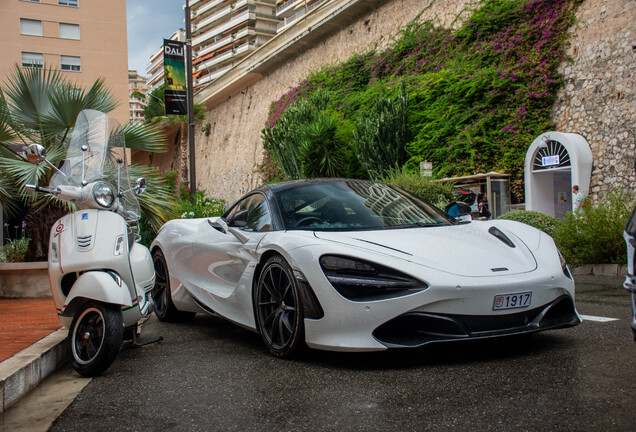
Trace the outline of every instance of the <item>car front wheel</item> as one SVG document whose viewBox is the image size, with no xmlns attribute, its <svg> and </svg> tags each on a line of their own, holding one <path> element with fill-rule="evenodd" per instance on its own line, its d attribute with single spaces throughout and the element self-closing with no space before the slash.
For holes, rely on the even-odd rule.
<svg viewBox="0 0 636 432">
<path fill-rule="evenodd" d="M 288 263 L 281 256 L 274 256 L 267 261 L 259 277 L 255 292 L 255 307 L 257 326 L 265 344 L 271 353 L 278 357 L 290 357 L 297 353 L 304 344 L 304 335 L 303 312 L 298 286 L 292 270 Z"/>
</svg>

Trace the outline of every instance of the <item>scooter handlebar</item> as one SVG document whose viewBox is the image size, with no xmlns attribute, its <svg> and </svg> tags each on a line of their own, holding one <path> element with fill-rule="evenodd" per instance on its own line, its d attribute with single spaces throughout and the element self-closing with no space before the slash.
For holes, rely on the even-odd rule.
<svg viewBox="0 0 636 432">
<path fill-rule="evenodd" d="M 60 193 L 60 190 L 56 188 L 56 189 L 45 187 L 41 187 L 36 185 L 26 184 L 25 187 L 27 190 L 31 190 L 33 191 L 47 193 L 51 194 L 56 195 Z"/>
</svg>

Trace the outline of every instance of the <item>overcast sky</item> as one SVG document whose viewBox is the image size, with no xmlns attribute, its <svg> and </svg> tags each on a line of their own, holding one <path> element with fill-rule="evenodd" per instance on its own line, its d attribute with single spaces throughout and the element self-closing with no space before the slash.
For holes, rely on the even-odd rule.
<svg viewBox="0 0 636 432">
<path fill-rule="evenodd" d="M 150 56 L 162 47 L 164 38 L 168 39 L 177 30 L 185 27 L 183 5 L 185 0 L 126 0 L 127 14 L 128 49 L 128 69 L 137 70 L 141 75 L 146 76 L 146 67 L 149 62 Z"/>
</svg>

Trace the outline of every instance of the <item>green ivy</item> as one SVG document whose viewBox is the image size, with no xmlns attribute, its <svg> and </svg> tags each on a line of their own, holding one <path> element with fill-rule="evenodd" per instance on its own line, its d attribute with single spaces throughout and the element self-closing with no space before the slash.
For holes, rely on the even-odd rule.
<svg viewBox="0 0 636 432">
<path fill-rule="evenodd" d="M 404 145 L 408 166 L 413 169 L 423 160 L 432 161 L 436 177 L 474 174 L 478 172 L 497 171 L 513 174 L 511 189 L 516 201 L 523 201 L 523 167 L 526 149 L 534 138 L 543 132 L 554 128 L 551 118 L 551 108 L 562 83 L 557 67 L 566 57 L 568 30 L 574 21 L 574 10 L 582 0 L 482 0 L 457 30 L 440 28 L 429 22 L 412 22 L 399 31 L 387 50 L 354 55 L 347 61 L 313 72 L 301 83 L 271 105 L 264 136 L 285 124 L 287 111 L 321 91 L 329 93 L 328 109 L 339 113 L 354 124 L 360 125 L 373 114 L 379 97 L 398 97 L 403 82 L 408 96 L 408 141 Z M 273 150 L 264 139 L 266 152 L 271 154 Z"/>
</svg>

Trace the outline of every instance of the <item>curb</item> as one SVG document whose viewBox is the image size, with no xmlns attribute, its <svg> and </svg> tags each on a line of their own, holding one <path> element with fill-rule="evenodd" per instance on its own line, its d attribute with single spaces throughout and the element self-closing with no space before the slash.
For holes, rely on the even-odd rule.
<svg viewBox="0 0 636 432">
<path fill-rule="evenodd" d="M 28 347 L 6 360 L 0 363 L 0 413 L 5 411 L 28 392 L 37 386 L 44 379 L 67 362 L 66 345 L 67 329 L 61 328 Z"/>
</svg>

